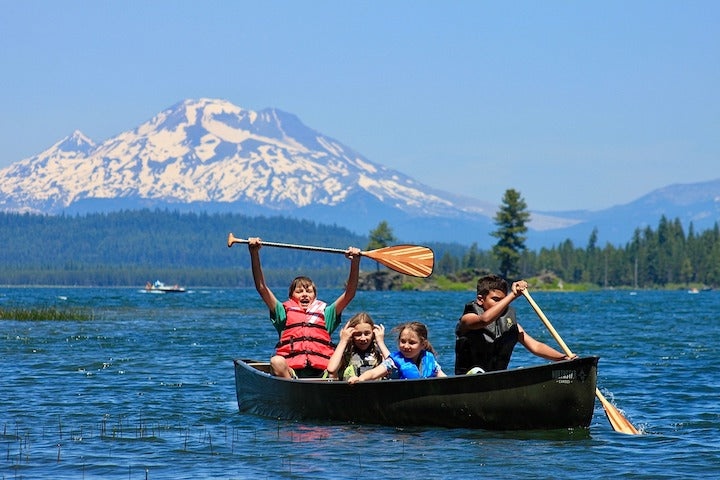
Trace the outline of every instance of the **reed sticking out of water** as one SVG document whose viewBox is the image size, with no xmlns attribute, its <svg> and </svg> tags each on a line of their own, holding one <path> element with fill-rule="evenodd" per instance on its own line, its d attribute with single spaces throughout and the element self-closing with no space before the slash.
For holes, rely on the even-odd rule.
<svg viewBox="0 0 720 480">
<path fill-rule="evenodd" d="M 73 320 L 94 320 L 95 316 L 94 311 L 82 308 L 78 308 L 58 309 L 54 307 L 22 308 L 16 307 L 6 308 L 7 309 L 0 308 L 0 319 L 8 319 L 24 321 L 41 321 L 52 320 L 56 321 Z"/>
</svg>

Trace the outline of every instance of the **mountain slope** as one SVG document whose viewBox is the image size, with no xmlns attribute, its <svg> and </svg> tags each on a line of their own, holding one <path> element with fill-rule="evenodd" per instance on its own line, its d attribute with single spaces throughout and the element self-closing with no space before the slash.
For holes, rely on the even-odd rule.
<svg viewBox="0 0 720 480">
<path fill-rule="evenodd" d="M 131 131 L 123 133 L 96 146 L 79 132 L 59 142 L 43 153 L 16 163 L 3 171 L 0 207 L 4 209 L 27 209 L 56 213 L 81 200 L 96 199 L 134 198 L 171 203 L 214 202 L 224 203 L 249 202 L 278 211 L 315 205 L 338 205 L 359 191 L 364 191 L 385 203 L 409 213 L 422 213 L 436 215 L 459 215 L 449 201 L 427 192 L 411 178 L 371 162 L 334 140 L 306 127 L 294 116 L 277 110 L 249 111 L 222 101 L 204 99 L 179 103 Z"/>
<path fill-rule="evenodd" d="M 720 219 L 720 179 L 710 181 L 687 184 L 675 184 L 655 190 L 629 203 L 598 211 L 548 212 L 549 216 L 560 216 L 567 215 L 582 222 L 567 228 L 551 232 L 545 232 L 544 239 L 545 243 L 558 243 L 568 238 L 573 239 L 577 245 L 584 246 L 584 242 L 588 240 L 593 228 L 597 228 L 601 238 L 614 244 L 630 242 L 636 229 L 648 227 L 657 228 L 659 219 L 664 215 L 668 219 L 680 218 L 686 230 L 692 221 L 695 232 L 711 229 Z"/>
<path fill-rule="evenodd" d="M 77 131 L 39 154 L 17 162 L 0 171 L 0 210 L 48 213 L 79 213 L 125 209 L 165 207 L 181 211 L 228 211 L 252 215 L 283 215 L 343 226 L 363 235 L 383 220 L 388 221 L 400 239 L 413 242 L 438 241 L 468 244 L 475 242 L 484 249 L 493 243 L 495 204 L 430 188 L 402 173 L 376 164 L 339 142 L 304 125 L 296 116 L 276 109 L 250 111 L 223 100 L 203 99 L 179 102 L 136 128 L 97 144 Z M 704 223 L 718 218 L 719 182 L 710 182 L 702 188 L 677 186 L 650 194 L 630 204 L 597 212 L 532 212 L 528 245 L 533 247 L 548 245 L 570 238 L 577 243 L 586 241 L 593 227 L 598 227 L 600 241 L 625 242 L 637 225 L 655 224 L 661 214 L 686 218 L 702 217 Z"/>
</svg>

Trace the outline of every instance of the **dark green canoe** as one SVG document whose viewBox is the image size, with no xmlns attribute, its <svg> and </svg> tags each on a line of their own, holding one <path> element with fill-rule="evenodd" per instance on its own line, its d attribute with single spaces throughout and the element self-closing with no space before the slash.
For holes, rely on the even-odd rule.
<svg viewBox="0 0 720 480">
<path fill-rule="evenodd" d="M 537 366 L 473 375 L 423 379 L 371 381 L 350 385 L 345 382 L 316 379 L 290 380 L 269 375 L 269 363 L 235 359 L 236 390 L 239 410 L 267 417 L 295 420 L 314 420 L 406 426 L 410 425 L 473 428 L 496 430 L 562 429 L 589 426 L 593 415 L 597 372 L 598 357 L 592 356 Z"/>
</svg>

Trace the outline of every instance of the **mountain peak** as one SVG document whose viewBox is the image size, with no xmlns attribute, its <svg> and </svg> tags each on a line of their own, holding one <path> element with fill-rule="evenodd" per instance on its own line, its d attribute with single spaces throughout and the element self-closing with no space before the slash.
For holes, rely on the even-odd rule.
<svg viewBox="0 0 720 480">
<path fill-rule="evenodd" d="M 656 190 L 640 199 L 648 203 L 654 203 L 663 201 L 670 199 L 681 205 L 688 205 L 703 202 L 720 202 L 720 178 L 718 179 L 688 184 L 674 184 Z"/>
<path fill-rule="evenodd" d="M 255 111 L 244 109 L 224 100 L 202 98 L 184 100 L 164 110 L 131 131 L 124 132 L 97 145 L 79 131 L 55 144 L 52 148 L 28 159 L 22 166 L 6 170 L 0 186 L 0 208 L 11 209 L 30 204 L 36 209 L 54 213 L 64 210 L 74 203 L 119 198 L 134 199 L 147 205 L 162 203 L 186 204 L 204 202 L 231 204 L 241 202 L 279 211 L 316 205 L 331 207 L 347 202 L 351 195 L 365 195 L 404 211 L 461 214 L 450 202 L 426 193 L 425 189 L 406 175 L 372 163 L 339 142 L 304 125 L 297 116 L 272 108 Z"/>
<path fill-rule="evenodd" d="M 200 98 L 180 101 L 138 126 L 97 144 L 77 130 L 45 151 L 0 169 L 0 210 L 35 211 L 44 213 L 104 211 L 113 209 L 162 206 L 186 210 L 239 211 L 261 215 L 281 214 L 345 226 L 356 231 L 368 231 L 383 219 L 392 224 L 399 237 L 464 242 L 488 240 L 496 205 L 434 189 L 396 170 L 372 162 L 344 144 L 305 125 L 297 116 L 272 107 L 253 112 L 222 99 Z M 720 185 L 715 181 L 700 185 L 672 186 L 634 205 L 631 212 L 616 210 L 606 217 L 592 212 L 534 213 L 529 226 L 547 243 L 564 240 L 571 228 L 576 238 L 587 239 L 594 225 L 614 236 L 631 236 L 619 226 L 635 227 L 646 220 L 639 218 L 642 212 L 677 214 L 687 219 L 710 220 L 718 219 Z"/>
<path fill-rule="evenodd" d="M 87 153 L 95 147 L 95 143 L 91 139 L 86 136 L 79 130 L 75 130 L 71 135 L 67 136 L 50 148 L 66 152 L 76 152 Z"/>
</svg>

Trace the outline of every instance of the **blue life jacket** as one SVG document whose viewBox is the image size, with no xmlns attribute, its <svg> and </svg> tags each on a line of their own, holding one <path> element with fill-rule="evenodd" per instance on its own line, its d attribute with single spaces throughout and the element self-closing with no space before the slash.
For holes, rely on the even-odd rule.
<svg viewBox="0 0 720 480">
<path fill-rule="evenodd" d="M 390 357 L 394 362 L 397 367 L 400 374 L 400 378 L 410 379 L 434 377 L 438 366 L 434 355 L 428 351 L 424 351 L 420 353 L 420 368 L 413 362 L 404 357 L 398 350 L 390 355 Z"/>
</svg>

